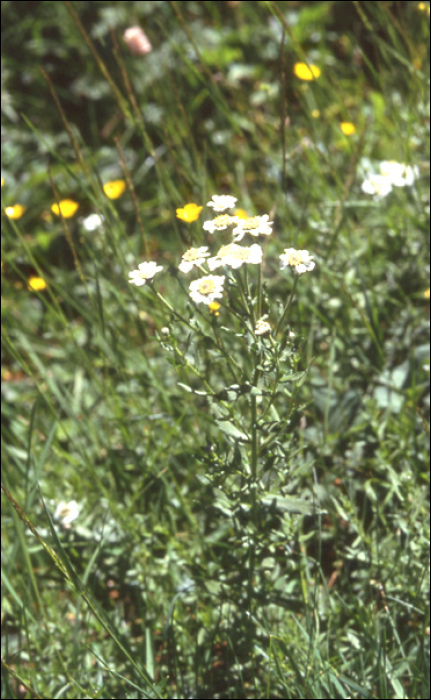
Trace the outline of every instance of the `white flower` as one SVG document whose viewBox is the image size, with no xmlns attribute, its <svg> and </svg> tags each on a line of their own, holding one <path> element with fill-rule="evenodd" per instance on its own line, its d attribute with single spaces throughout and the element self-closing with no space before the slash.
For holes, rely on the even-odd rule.
<svg viewBox="0 0 431 700">
<path fill-rule="evenodd" d="M 179 268 L 182 272 L 186 273 L 190 271 L 194 266 L 201 266 L 205 262 L 205 258 L 209 256 L 208 248 L 204 246 L 199 248 L 192 248 L 187 251 L 183 254 L 181 264 L 180 262 Z"/>
<path fill-rule="evenodd" d="M 137 286 L 143 286 L 146 282 L 154 277 L 156 273 L 163 269 L 163 266 L 158 266 L 155 262 L 151 261 L 152 262 L 145 262 L 138 265 L 139 270 L 134 270 L 129 273 L 129 283 L 134 284 Z"/>
<path fill-rule="evenodd" d="M 365 179 L 361 186 L 362 189 L 365 193 L 373 195 L 374 199 L 377 200 L 384 198 L 391 192 L 393 187 L 398 187 L 411 186 L 419 175 L 419 170 L 417 166 L 411 166 L 393 161 L 381 161 L 378 167 L 378 172 L 373 172 L 371 162 L 367 159 L 362 159 L 360 166 Z"/>
<path fill-rule="evenodd" d="M 53 515 L 53 519 L 61 523 L 64 527 L 69 527 L 72 522 L 79 516 L 80 508 L 76 501 L 73 500 L 68 502 L 63 501 L 59 502 L 57 506 Z"/>
<path fill-rule="evenodd" d="M 232 243 L 222 247 L 219 251 L 216 256 L 208 260 L 208 265 L 211 270 L 213 270 L 223 264 L 228 265 L 234 269 L 239 268 L 243 263 L 260 264 L 263 256 L 262 249 L 258 244 L 254 244 L 250 248 L 237 245 L 236 243 Z"/>
<path fill-rule="evenodd" d="M 392 185 L 391 180 L 387 177 L 382 175 L 371 173 L 366 180 L 364 180 L 361 186 L 362 191 L 373 196 L 375 200 L 381 199 L 387 196 L 392 190 Z"/>
<path fill-rule="evenodd" d="M 230 195 L 212 195 L 212 201 L 208 202 L 207 206 L 214 208 L 214 212 L 222 212 L 235 206 L 236 200 L 238 199 Z"/>
<path fill-rule="evenodd" d="M 417 166 L 411 166 L 393 161 L 382 161 L 379 166 L 379 168 L 381 175 L 388 178 L 392 185 L 398 187 L 411 186 L 419 175 L 419 170 Z"/>
<path fill-rule="evenodd" d="M 292 266 L 295 270 L 296 273 L 301 274 L 311 270 L 315 267 L 315 263 L 307 250 L 285 249 L 284 254 L 279 255 L 281 262 L 281 269 L 283 269 L 287 266 Z"/>
<path fill-rule="evenodd" d="M 212 233 L 216 230 L 223 230 L 233 223 L 237 223 L 237 218 L 226 214 L 218 216 L 212 220 L 206 221 L 203 225 L 204 230 L 207 230 Z"/>
<path fill-rule="evenodd" d="M 271 331 L 271 327 L 269 323 L 265 320 L 265 316 L 256 322 L 255 333 L 257 335 L 263 335 L 261 336 L 268 335 Z"/>
<path fill-rule="evenodd" d="M 225 276 L 219 276 L 210 275 L 194 281 L 189 285 L 190 293 L 190 297 L 197 303 L 202 303 L 209 305 L 216 299 L 222 297 L 224 280 L 225 280 Z"/>
<path fill-rule="evenodd" d="M 247 232 L 254 236 L 263 235 L 268 235 L 272 233 L 272 222 L 268 221 L 269 217 L 267 214 L 262 216 L 257 216 L 244 219 L 239 219 L 236 227 L 233 231 L 234 239 L 236 242 L 240 241 Z"/>
<path fill-rule="evenodd" d="M 98 214 L 94 213 L 89 215 L 89 216 L 82 220 L 82 225 L 86 231 L 92 232 L 101 226 L 103 222 L 104 217 Z"/>
</svg>

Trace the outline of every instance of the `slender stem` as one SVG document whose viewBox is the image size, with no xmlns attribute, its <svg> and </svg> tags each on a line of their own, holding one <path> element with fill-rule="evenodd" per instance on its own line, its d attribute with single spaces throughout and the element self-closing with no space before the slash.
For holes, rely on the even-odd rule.
<svg viewBox="0 0 431 700">
<path fill-rule="evenodd" d="M 253 613 L 253 593 L 254 587 L 253 582 L 255 570 L 258 524 L 257 519 L 257 494 L 258 472 L 259 439 L 258 430 L 257 403 L 257 397 L 254 392 L 251 396 L 251 498 L 252 539 L 249 549 L 248 596 L 249 613 Z M 255 355 L 255 366 L 252 387 L 257 388 L 259 381 L 261 372 L 258 368 L 262 361 L 262 352 Z"/>
<path fill-rule="evenodd" d="M 240 293 L 241 299 L 247 314 L 251 317 L 253 316 L 253 311 L 249 304 L 250 297 L 248 285 L 247 272 L 245 275 L 245 280 L 244 282 L 241 275 L 241 271 L 242 270 L 238 269 L 235 278 L 237 282 Z"/>
<path fill-rule="evenodd" d="M 296 275 L 294 279 L 294 284 L 290 296 L 287 301 L 281 317 L 276 329 L 275 336 L 277 336 L 284 323 L 284 322 L 293 299 L 298 281 L 298 276 Z M 279 349 L 280 353 L 284 347 L 286 343 L 286 329 L 284 329 L 284 334 L 281 340 Z"/>
<path fill-rule="evenodd" d="M 257 308 L 257 319 L 260 319 L 262 315 L 262 264 L 258 264 L 258 287 Z"/>
<path fill-rule="evenodd" d="M 248 587 L 248 613 L 253 614 L 253 603 L 254 579 L 257 538 L 257 471 L 258 449 L 257 416 L 257 397 L 254 395 L 251 396 L 251 514 L 252 528 L 251 541 L 249 545 Z"/>
<path fill-rule="evenodd" d="M 258 467 L 259 445 L 257 405 L 257 396 L 254 392 L 251 397 L 251 509 L 252 533 L 249 551 L 248 592 L 248 603 L 250 615 L 253 611 L 254 603 L 253 599 L 255 566 L 257 543 L 258 523 L 257 500 Z M 261 264 L 258 268 L 257 301 L 256 313 L 259 320 L 262 315 L 262 277 Z M 297 283 L 297 278 L 296 276 L 290 296 L 286 304 L 276 330 L 276 336 L 282 327 L 293 299 Z M 255 355 L 255 367 L 253 380 L 252 384 L 255 389 L 258 385 L 261 373 L 258 368 L 262 361 L 262 352 Z M 287 329 L 284 329 L 284 333 L 279 346 L 279 353 L 283 349 L 286 342 L 287 333 Z"/>
<path fill-rule="evenodd" d="M 235 383 L 240 383 L 232 368 L 232 364 L 240 371 L 240 367 L 233 357 L 227 353 L 223 345 L 217 329 L 213 328 L 217 340 L 212 339 L 213 342 L 228 362 L 228 366 L 232 374 Z M 168 301 L 157 291 L 150 285 L 151 290 L 174 316 L 194 332 L 200 332 L 198 328 L 176 311 Z M 196 312 L 200 313 L 199 308 Z"/>
<path fill-rule="evenodd" d="M 221 352 L 223 356 L 227 360 L 226 365 L 229 372 L 230 372 L 235 383 L 239 384 L 239 379 L 236 375 L 232 367 L 231 357 L 226 351 L 223 346 L 223 343 L 220 334 L 219 329 L 214 322 L 213 329 L 214 333 L 218 342 L 218 348 Z M 235 362 L 235 366 L 240 369 L 236 363 Z"/>
<path fill-rule="evenodd" d="M 257 478 L 257 466 L 258 446 L 257 423 L 257 397 L 254 395 L 252 395 L 251 400 L 251 433 L 252 439 L 251 450 L 251 474 L 252 482 L 255 483 Z"/>
</svg>

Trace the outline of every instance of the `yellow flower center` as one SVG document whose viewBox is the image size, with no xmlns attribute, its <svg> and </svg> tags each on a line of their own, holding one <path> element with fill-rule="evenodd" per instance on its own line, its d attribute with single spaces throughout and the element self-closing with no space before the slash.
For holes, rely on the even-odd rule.
<svg viewBox="0 0 431 700">
<path fill-rule="evenodd" d="M 301 264 L 304 260 L 304 256 L 298 251 L 289 254 L 289 265 L 294 266 Z"/>
<path fill-rule="evenodd" d="M 215 291 L 216 287 L 215 282 L 211 279 L 205 279 L 200 282 L 200 283 L 198 287 L 199 294 L 200 293 L 204 295 L 209 295 Z"/>
<path fill-rule="evenodd" d="M 258 228 L 260 224 L 260 217 L 255 216 L 257 217 L 250 217 L 245 220 L 243 226 L 243 228 L 249 230 L 253 230 Z"/>
<path fill-rule="evenodd" d="M 240 260 L 247 260 L 249 257 L 249 249 L 241 247 L 233 243 L 222 247 L 219 251 L 217 255 L 218 258 L 229 257 L 233 257 Z"/>
<path fill-rule="evenodd" d="M 192 262 L 202 257 L 198 249 L 194 248 L 192 248 L 183 254 L 183 259 L 187 262 Z"/>
<path fill-rule="evenodd" d="M 227 226 L 231 224 L 233 218 L 229 215 L 224 214 L 224 215 L 217 216 L 213 221 L 215 228 L 220 229 L 226 228 Z"/>
</svg>

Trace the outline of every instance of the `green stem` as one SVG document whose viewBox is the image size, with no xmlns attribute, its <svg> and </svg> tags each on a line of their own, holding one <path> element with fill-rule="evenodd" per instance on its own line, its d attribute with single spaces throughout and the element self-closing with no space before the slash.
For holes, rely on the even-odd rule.
<svg viewBox="0 0 431 700">
<path fill-rule="evenodd" d="M 250 615 L 253 611 L 253 598 L 255 565 L 257 542 L 258 523 L 257 520 L 257 494 L 258 472 L 259 439 L 258 430 L 257 403 L 257 396 L 253 393 L 251 397 L 251 496 L 252 539 L 249 549 L 249 564 L 248 587 L 248 604 Z M 262 361 L 262 352 L 255 356 L 256 360 L 253 381 L 252 383 L 253 387 L 257 387 L 259 382 L 261 372 L 258 368 Z"/>
<path fill-rule="evenodd" d="M 290 296 L 287 301 L 275 333 L 275 338 L 279 332 L 283 325 L 292 302 L 295 292 L 298 281 L 298 277 L 296 274 L 294 281 L 293 287 Z M 280 343 L 279 348 L 279 353 L 284 349 L 287 339 L 287 330 L 285 327 Z"/>
<path fill-rule="evenodd" d="M 192 325 L 189 321 L 176 311 L 168 301 L 157 291 L 150 285 L 149 288 L 174 316 L 176 318 L 188 327 L 194 332 L 202 334 L 199 329 Z M 226 359 L 228 359 L 230 364 L 235 366 L 239 370 L 241 369 L 237 362 L 227 353 L 222 344 L 217 332 L 216 334 L 217 342 L 212 339 L 217 348 L 218 348 Z M 234 374 L 235 381 L 239 383 L 238 379 Z M 200 313 L 198 308 L 196 313 Z"/>
<path fill-rule="evenodd" d="M 258 287 L 257 308 L 257 319 L 260 319 L 262 315 L 262 264 L 258 264 Z"/>
<path fill-rule="evenodd" d="M 248 596 L 248 611 L 250 615 L 253 614 L 254 603 L 253 599 L 254 583 L 255 564 L 257 540 L 257 471 L 258 449 L 257 418 L 257 397 L 252 394 L 251 401 L 251 488 L 251 514 L 252 528 L 251 541 L 249 545 L 248 587 L 247 598 Z"/>
<path fill-rule="evenodd" d="M 245 274 L 245 278 L 244 282 L 241 275 L 241 271 L 242 270 L 238 269 L 235 278 L 237 282 L 240 293 L 241 299 L 246 313 L 253 319 L 253 310 L 249 304 L 250 296 L 249 292 L 247 274 L 247 269 Z M 244 322 L 244 319 L 241 319 L 242 323 Z"/>
</svg>

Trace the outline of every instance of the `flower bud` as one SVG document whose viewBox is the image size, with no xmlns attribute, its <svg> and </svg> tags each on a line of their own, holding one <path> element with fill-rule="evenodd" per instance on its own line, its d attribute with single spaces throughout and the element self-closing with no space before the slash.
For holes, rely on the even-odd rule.
<svg viewBox="0 0 431 700">
<path fill-rule="evenodd" d="M 127 29 L 124 34 L 124 40 L 132 54 L 144 56 L 152 51 L 152 46 L 145 34 L 139 26 L 135 26 Z"/>
</svg>

